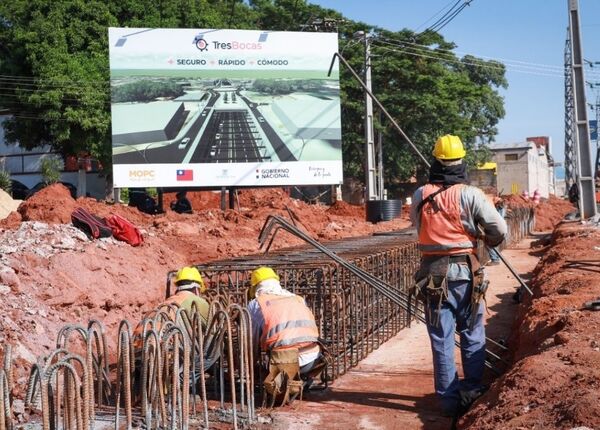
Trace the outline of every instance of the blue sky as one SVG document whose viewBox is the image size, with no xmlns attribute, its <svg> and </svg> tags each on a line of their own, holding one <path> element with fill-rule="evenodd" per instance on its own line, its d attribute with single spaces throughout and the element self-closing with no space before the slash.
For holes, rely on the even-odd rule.
<svg viewBox="0 0 600 430">
<path fill-rule="evenodd" d="M 568 0 L 475 0 L 439 32 L 446 38 L 455 43 L 457 53 L 512 60 L 506 74 L 509 84 L 508 89 L 500 91 L 505 98 L 506 117 L 498 124 L 499 133 L 495 141 L 505 143 L 522 141 L 528 136 L 548 135 L 552 137 L 553 154 L 557 160 L 564 160 L 564 85 L 563 72 L 565 36 L 568 23 Z M 312 3 L 337 10 L 349 18 L 393 30 L 407 28 L 415 30 L 437 12 L 449 4 L 451 0 L 372 0 L 367 2 L 358 0 L 309 0 Z M 600 62 L 600 0 L 580 0 L 580 7 L 582 38 L 585 59 Z M 586 80 L 600 83 L 600 64 L 593 69 L 586 67 Z M 588 102 L 596 103 L 596 92 L 588 90 Z M 595 118 L 595 112 L 589 112 L 590 119 Z M 524 63 L 537 63 L 541 67 Z"/>
</svg>

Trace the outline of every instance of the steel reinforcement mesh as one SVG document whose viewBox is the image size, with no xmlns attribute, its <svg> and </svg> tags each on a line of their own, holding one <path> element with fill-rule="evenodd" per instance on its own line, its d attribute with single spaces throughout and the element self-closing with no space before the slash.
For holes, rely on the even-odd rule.
<svg viewBox="0 0 600 430">
<path fill-rule="evenodd" d="M 408 325 L 409 317 L 407 313 L 350 272 L 316 249 L 305 247 L 280 250 L 264 255 L 256 255 L 213 262 L 197 266 L 202 273 L 211 293 L 227 297 L 228 302 L 246 305 L 251 271 L 260 265 L 270 266 L 278 273 L 283 287 L 305 298 L 307 304 L 313 312 L 321 335 L 334 358 L 328 373 L 330 379 L 335 379 L 356 365 L 371 352 Z M 406 292 L 413 282 L 413 276 L 418 267 L 420 256 L 417 246 L 415 231 L 409 229 L 366 237 L 352 238 L 330 242 L 325 245 L 345 260 L 370 273 L 399 291 Z M 533 221 L 532 210 L 512 210 L 506 218 L 510 231 L 505 245 L 519 241 L 530 232 Z M 483 263 L 490 257 L 481 243 L 477 251 Z"/>
</svg>

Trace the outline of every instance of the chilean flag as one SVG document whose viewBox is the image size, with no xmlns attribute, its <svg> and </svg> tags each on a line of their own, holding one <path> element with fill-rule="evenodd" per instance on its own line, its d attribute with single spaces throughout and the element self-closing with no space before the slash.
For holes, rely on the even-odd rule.
<svg viewBox="0 0 600 430">
<path fill-rule="evenodd" d="M 191 169 L 179 169 L 181 170 L 177 170 L 177 178 L 176 176 L 177 181 L 193 181 L 193 170 Z"/>
</svg>

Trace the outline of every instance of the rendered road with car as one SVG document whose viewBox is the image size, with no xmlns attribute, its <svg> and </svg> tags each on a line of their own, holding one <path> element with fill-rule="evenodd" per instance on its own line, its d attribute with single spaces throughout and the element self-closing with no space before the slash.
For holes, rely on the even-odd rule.
<svg viewBox="0 0 600 430">
<path fill-rule="evenodd" d="M 183 137 L 169 145 L 153 148 L 151 144 L 144 150 L 137 150 L 113 156 L 114 164 L 155 163 L 219 163 L 272 161 L 270 156 L 265 156 L 266 148 L 256 124 L 262 129 L 262 135 L 267 137 L 274 149 L 279 161 L 296 161 L 295 157 L 258 109 L 257 104 L 240 94 L 240 89 L 230 91 L 220 92 L 212 90 L 210 100 Z M 187 155 L 201 131 L 202 133 L 191 157 Z M 219 108 L 214 109 L 215 104 L 221 98 Z M 247 109 L 238 109 L 241 104 L 247 105 Z M 232 108 L 228 109 L 230 103 Z"/>
</svg>

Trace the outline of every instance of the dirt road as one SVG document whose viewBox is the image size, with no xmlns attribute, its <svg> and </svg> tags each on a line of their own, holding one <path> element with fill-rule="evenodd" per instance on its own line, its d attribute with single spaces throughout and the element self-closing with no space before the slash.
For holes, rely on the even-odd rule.
<svg viewBox="0 0 600 430">
<path fill-rule="evenodd" d="M 309 392 L 295 411 L 292 407 L 279 409 L 273 415 L 274 428 L 279 430 L 328 429 L 410 429 L 445 430 L 450 427 L 450 420 L 441 416 L 433 391 L 433 377 L 429 341 L 424 324 L 417 323 L 401 332 L 365 359 L 356 367 L 340 378 L 326 392 Z M 511 299 L 518 284 L 504 266 L 489 266 L 486 273 L 491 281 L 487 299 L 489 310 L 487 317 L 488 336 L 496 340 L 507 339 L 517 306 Z M 526 240 L 504 253 L 519 273 L 528 278 L 539 259 L 529 253 L 530 240 Z M 457 363 L 461 359 L 457 351 Z"/>
</svg>

